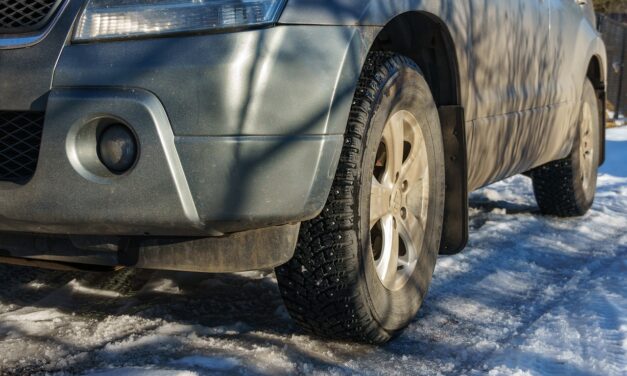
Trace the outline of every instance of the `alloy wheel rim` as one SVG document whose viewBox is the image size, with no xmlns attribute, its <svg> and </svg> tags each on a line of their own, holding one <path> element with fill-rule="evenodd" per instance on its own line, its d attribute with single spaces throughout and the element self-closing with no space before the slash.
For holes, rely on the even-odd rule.
<svg viewBox="0 0 627 376">
<path fill-rule="evenodd" d="M 580 128 L 581 135 L 579 149 L 581 168 L 582 173 L 580 178 L 586 195 L 590 195 L 590 183 L 594 170 L 595 151 L 593 133 L 593 121 L 592 112 L 588 103 L 584 103 Z"/>
<path fill-rule="evenodd" d="M 379 279 L 388 290 L 397 291 L 404 287 L 414 272 L 423 248 L 429 202 L 429 170 L 426 144 L 424 136 L 416 118 L 410 112 L 402 110 L 392 115 L 386 123 L 377 154 L 372 180 L 370 200 L 370 233 L 372 254 Z"/>
</svg>

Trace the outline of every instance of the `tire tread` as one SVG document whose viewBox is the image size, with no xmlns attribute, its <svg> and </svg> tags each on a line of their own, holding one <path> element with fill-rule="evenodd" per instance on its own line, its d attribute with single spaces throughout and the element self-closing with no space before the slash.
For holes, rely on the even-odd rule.
<svg viewBox="0 0 627 376">
<path fill-rule="evenodd" d="M 373 52 L 368 57 L 360 78 L 351 110 L 343 148 L 335 179 L 325 207 L 318 217 L 302 224 L 295 256 L 291 261 L 276 270 L 279 286 L 289 313 L 296 323 L 308 333 L 338 340 L 355 340 L 361 342 L 376 344 L 387 342 L 393 335 L 381 327 L 370 312 L 367 301 L 358 284 L 359 260 L 355 250 L 357 246 L 356 231 L 359 219 L 358 204 L 358 184 L 367 128 L 372 116 L 378 93 L 382 91 L 389 74 L 396 66 L 407 65 L 415 66 L 414 62 L 402 56 L 384 52 Z"/>
</svg>

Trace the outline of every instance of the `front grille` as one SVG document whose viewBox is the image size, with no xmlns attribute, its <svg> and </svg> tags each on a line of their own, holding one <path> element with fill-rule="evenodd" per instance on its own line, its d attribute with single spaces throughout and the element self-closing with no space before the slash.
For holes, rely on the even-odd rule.
<svg viewBox="0 0 627 376">
<path fill-rule="evenodd" d="M 39 31 L 44 28 L 57 11 L 60 4 L 65 0 L 0 0 L 0 34 L 19 34 Z"/>
<path fill-rule="evenodd" d="M 38 161 L 44 118 L 44 112 L 39 112 L 0 111 L 0 181 L 9 181 L 17 183 L 22 183 L 28 181 L 34 174 Z"/>
</svg>

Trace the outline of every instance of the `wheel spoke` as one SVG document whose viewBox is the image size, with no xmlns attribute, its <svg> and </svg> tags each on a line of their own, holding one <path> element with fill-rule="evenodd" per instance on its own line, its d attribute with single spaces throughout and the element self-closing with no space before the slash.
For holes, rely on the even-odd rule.
<svg viewBox="0 0 627 376">
<path fill-rule="evenodd" d="M 383 133 L 383 140 L 386 146 L 387 154 L 387 163 L 385 172 L 382 183 L 387 184 L 395 184 L 397 179 L 397 175 L 400 175 L 403 162 L 404 136 L 404 123 L 403 116 L 394 116 L 389 119 Z"/>
<path fill-rule="evenodd" d="M 422 180 L 428 172 L 428 168 L 427 151 L 421 142 L 413 144 L 410 155 L 402 168 L 401 179 L 406 180 L 411 184 Z"/>
<path fill-rule="evenodd" d="M 379 183 L 377 179 L 373 177 L 372 182 L 371 190 L 370 211 L 370 229 L 372 229 L 377 222 L 385 215 L 389 213 L 390 209 L 390 198 L 392 193 L 391 189 L 390 189 Z"/>
<path fill-rule="evenodd" d="M 429 172 L 428 153 L 425 140 L 420 126 L 413 115 L 407 111 L 399 111 L 388 119 L 383 132 L 381 143 L 384 147 L 384 154 L 380 145 L 378 152 L 371 192 L 370 225 L 374 259 L 377 275 L 384 286 L 389 289 L 395 291 L 403 287 L 412 277 L 421 251 L 424 238 L 429 192 Z"/>
<path fill-rule="evenodd" d="M 377 272 L 384 285 L 388 286 L 394 283 L 398 266 L 399 244 L 400 239 L 398 231 L 395 225 L 395 219 L 390 215 L 383 217 L 381 222 L 383 237 L 383 242 L 381 256 L 376 265 Z"/>
<path fill-rule="evenodd" d="M 399 258 L 398 263 L 398 271 L 399 273 L 403 273 L 408 279 L 411 277 L 411 273 L 414 269 L 416 264 L 417 264 L 417 260 L 408 261 L 403 258 Z"/>
<path fill-rule="evenodd" d="M 422 245 L 424 238 L 424 228 L 423 224 L 419 218 L 410 212 L 404 219 L 401 218 L 398 222 L 398 230 L 401 237 L 405 242 L 407 253 L 405 259 L 409 260 L 410 262 L 418 258 L 418 252 L 422 249 Z"/>
</svg>

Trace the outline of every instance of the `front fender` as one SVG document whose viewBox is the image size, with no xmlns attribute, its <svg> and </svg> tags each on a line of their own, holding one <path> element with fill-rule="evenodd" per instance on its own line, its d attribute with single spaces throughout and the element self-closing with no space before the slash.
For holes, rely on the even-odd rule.
<svg viewBox="0 0 627 376">
<path fill-rule="evenodd" d="M 346 26 L 353 30 L 338 77 L 329 115 L 329 130 L 335 132 L 345 127 L 352 98 L 363 65 L 367 55 L 381 30 L 398 15 L 409 13 L 419 13 L 431 17 L 445 28 L 453 47 L 460 86 L 460 104 L 467 109 L 469 100 L 469 68 L 468 51 L 471 46 L 471 6 L 469 1 L 425 0 L 330 0 L 326 1 L 312 0 L 290 0 L 280 19 L 279 24 L 301 25 Z"/>
</svg>

